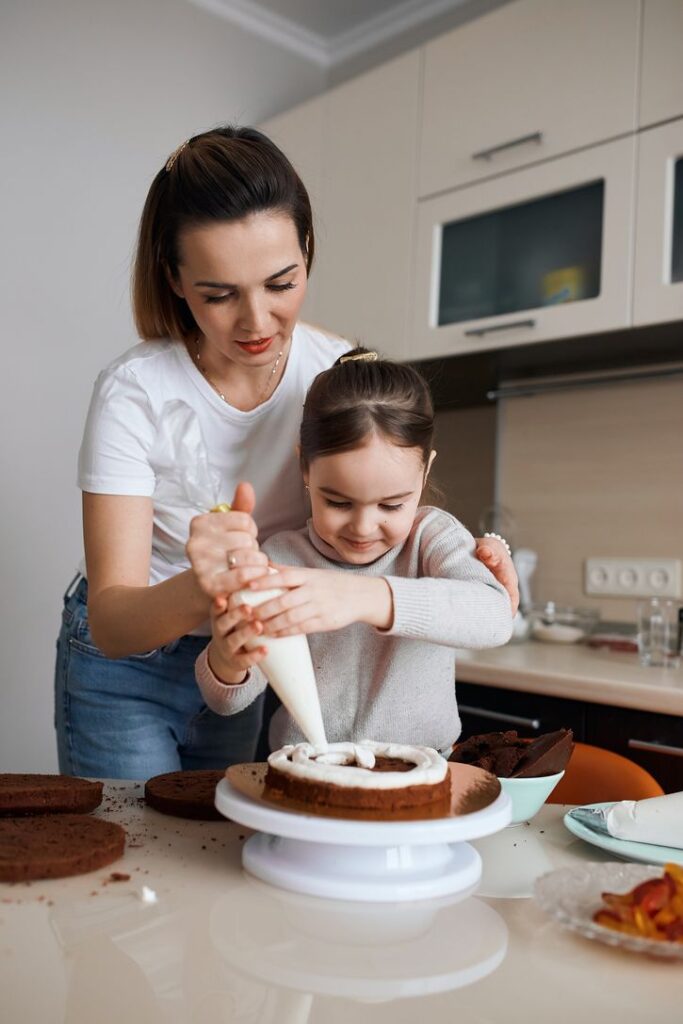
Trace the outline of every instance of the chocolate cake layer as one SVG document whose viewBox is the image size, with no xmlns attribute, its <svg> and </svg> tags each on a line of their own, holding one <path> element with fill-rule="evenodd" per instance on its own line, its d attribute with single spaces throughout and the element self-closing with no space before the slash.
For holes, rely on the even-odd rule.
<svg viewBox="0 0 683 1024">
<path fill-rule="evenodd" d="M 312 810 L 325 807 L 391 811 L 399 811 L 405 808 L 423 807 L 433 809 L 442 809 L 445 815 L 450 807 L 450 774 L 437 784 L 399 787 L 394 789 L 339 786 L 335 784 L 297 778 L 282 772 L 269 765 L 266 773 L 264 795 L 274 799 L 287 799 L 310 806 Z M 413 767 L 404 761 L 379 757 L 372 771 L 409 771 Z"/>
<path fill-rule="evenodd" d="M 78 875 L 102 868 L 123 856 L 125 841 L 125 830 L 120 826 L 92 816 L 65 813 L 59 814 L 0 819 L 0 882 L 15 882 Z"/>
<path fill-rule="evenodd" d="M 145 785 L 144 795 L 147 805 L 164 814 L 194 820 L 227 820 L 214 806 L 215 788 L 225 775 L 223 770 L 192 770 L 166 773 L 150 778 Z"/>
<path fill-rule="evenodd" d="M 66 812 L 73 813 L 89 813 L 98 807 L 102 799 L 103 784 L 76 777 L 48 774 L 30 774 L 4 773 L 0 776 L 0 816 L 36 815 Z"/>
</svg>

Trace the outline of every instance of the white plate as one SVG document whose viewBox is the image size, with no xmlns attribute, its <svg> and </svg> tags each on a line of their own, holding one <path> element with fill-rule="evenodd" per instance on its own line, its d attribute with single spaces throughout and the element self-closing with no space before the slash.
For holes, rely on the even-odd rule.
<svg viewBox="0 0 683 1024">
<path fill-rule="evenodd" d="M 587 938 L 629 950 L 672 959 L 683 959 L 683 944 L 679 943 L 649 939 L 614 931 L 597 924 L 591 918 L 602 905 L 601 895 L 603 891 L 626 892 L 647 879 L 661 877 L 661 869 L 653 865 L 631 864 L 606 862 L 602 863 L 590 863 L 555 870 L 539 878 L 534 887 L 534 898 L 540 908 L 565 927 Z"/>
<path fill-rule="evenodd" d="M 614 855 L 621 859 L 651 864 L 663 864 L 671 862 L 683 865 L 683 850 L 656 845 L 618 839 L 610 836 L 597 833 L 575 820 L 567 813 L 563 819 L 565 827 L 575 836 Z M 591 808 L 597 808 L 611 806 L 613 802 L 604 802 L 584 806 Z"/>
</svg>

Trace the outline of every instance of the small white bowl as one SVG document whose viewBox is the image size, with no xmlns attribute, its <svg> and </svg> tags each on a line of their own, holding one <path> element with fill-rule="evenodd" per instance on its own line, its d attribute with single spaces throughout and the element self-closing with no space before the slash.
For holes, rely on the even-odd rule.
<svg viewBox="0 0 683 1024">
<path fill-rule="evenodd" d="M 510 796 L 512 803 L 512 818 L 510 824 L 514 825 L 530 820 L 536 815 L 564 774 L 563 771 L 552 775 L 524 778 L 508 778 L 498 777 L 502 790 Z"/>
</svg>

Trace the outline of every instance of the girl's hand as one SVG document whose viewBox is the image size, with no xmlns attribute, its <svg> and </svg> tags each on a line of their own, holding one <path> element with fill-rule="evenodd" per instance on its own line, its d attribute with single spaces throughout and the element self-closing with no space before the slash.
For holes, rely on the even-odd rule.
<svg viewBox="0 0 683 1024">
<path fill-rule="evenodd" d="M 516 614 L 519 604 L 519 595 L 517 574 L 511 557 L 502 543 L 494 537 L 475 538 L 476 548 L 475 555 L 490 571 L 501 585 L 506 589 L 510 598 L 512 614 Z"/>
<path fill-rule="evenodd" d="M 243 644 L 263 633 L 263 624 L 254 619 L 252 607 L 243 605 L 234 609 L 229 609 L 227 596 L 218 596 L 211 605 L 212 639 L 209 646 L 208 659 L 212 671 L 224 683 L 233 685 L 243 682 L 248 669 L 262 661 L 267 652 L 265 647 L 246 649 Z"/>
<path fill-rule="evenodd" d="M 262 622 L 265 636 L 285 636 L 337 630 L 355 622 L 365 622 L 381 629 L 389 629 L 393 621 L 393 596 L 388 583 L 382 577 L 370 577 L 319 569 L 299 568 L 275 565 L 276 573 L 251 583 L 248 589 L 255 591 L 274 588 L 286 589 L 286 593 L 253 608 L 254 618 Z"/>
<path fill-rule="evenodd" d="M 259 550 L 257 540 L 257 527 L 251 515 L 255 504 L 254 492 L 250 484 L 242 483 L 237 486 L 232 503 L 232 511 L 205 514 L 194 517 L 190 525 L 190 537 L 186 546 L 186 552 L 199 587 L 204 593 L 213 598 L 236 591 L 253 579 L 265 574 L 268 561 L 267 556 Z"/>
</svg>

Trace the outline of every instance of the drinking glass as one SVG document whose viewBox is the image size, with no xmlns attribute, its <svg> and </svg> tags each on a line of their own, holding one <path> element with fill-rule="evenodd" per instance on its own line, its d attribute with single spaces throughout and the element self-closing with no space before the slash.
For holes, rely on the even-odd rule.
<svg viewBox="0 0 683 1024">
<path fill-rule="evenodd" d="M 641 664 L 647 666 L 676 668 L 680 665 L 681 643 L 679 616 L 679 606 L 675 601 L 652 598 L 638 602 L 638 625 L 637 640 Z"/>
</svg>

